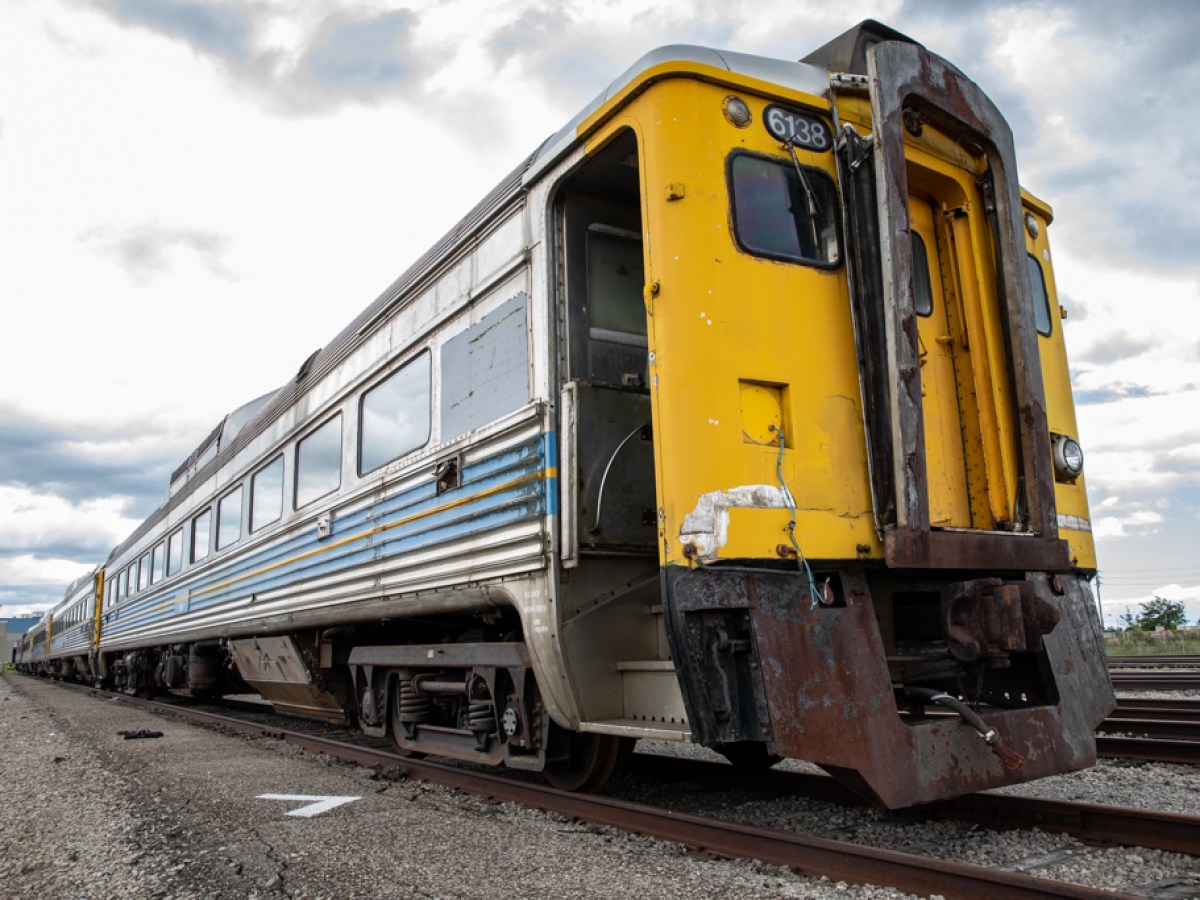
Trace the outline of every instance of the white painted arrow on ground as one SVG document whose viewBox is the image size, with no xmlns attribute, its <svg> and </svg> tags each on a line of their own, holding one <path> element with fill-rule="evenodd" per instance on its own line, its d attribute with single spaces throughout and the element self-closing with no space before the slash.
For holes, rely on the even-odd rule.
<svg viewBox="0 0 1200 900">
<path fill-rule="evenodd" d="M 328 811 L 341 805 L 361 799 L 357 796 L 324 796 L 281 794 L 259 794 L 256 799 L 277 800 L 282 801 L 301 802 L 308 805 L 286 812 L 287 816 L 312 817 Z"/>
</svg>

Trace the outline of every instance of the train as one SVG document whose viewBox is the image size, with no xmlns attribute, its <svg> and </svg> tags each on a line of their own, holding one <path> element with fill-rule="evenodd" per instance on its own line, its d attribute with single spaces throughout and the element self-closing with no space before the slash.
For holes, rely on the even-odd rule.
<svg viewBox="0 0 1200 900">
<path fill-rule="evenodd" d="M 144 695 L 173 690 L 211 696 L 252 689 L 287 713 L 350 724 L 410 755 L 428 754 L 540 773 L 562 790 L 598 790 L 637 739 L 700 744 L 749 769 L 792 758 L 815 763 L 873 802 L 896 809 L 1090 766 L 1096 759 L 1094 728 L 1115 705 L 1089 580 L 1097 566 L 1048 233 L 1052 209 L 1019 185 L 1012 131 L 993 101 L 957 67 L 903 34 L 869 19 L 795 62 L 678 44 L 647 53 L 536 150 L 280 388 L 229 413 L 172 474 L 165 502 L 27 634 L 18 652 L 21 669 Z"/>
</svg>

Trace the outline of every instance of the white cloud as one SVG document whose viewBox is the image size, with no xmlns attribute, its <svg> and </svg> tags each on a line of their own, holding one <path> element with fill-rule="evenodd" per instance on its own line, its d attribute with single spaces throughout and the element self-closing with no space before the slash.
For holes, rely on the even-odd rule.
<svg viewBox="0 0 1200 900">
<path fill-rule="evenodd" d="M 73 580 L 92 571 L 97 563 L 83 564 L 64 559 L 44 559 L 28 553 L 16 557 L 0 558 L 0 584 L 16 584 L 33 586 L 46 585 L 64 588 Z M 20 603 L 20 597 L 14 596 L 2 598 Z M 16 615 L 7 611 L 5 615 Z"/>
<path fill-rule="evenodd" d="M 140 522 L 124 516 L 125 498 L 109 497 L 74 503 L 52 494 L 10 485 L 0 485 L 0 546 L 9 550 L 33 551 L 39 548 L 56 548 L 95 552 L 94 565 L 102 561 L 109 549 L 130 533 Z M 27 553 L 13 558 L 24 568 L 33 557 Z"/>
</svg>

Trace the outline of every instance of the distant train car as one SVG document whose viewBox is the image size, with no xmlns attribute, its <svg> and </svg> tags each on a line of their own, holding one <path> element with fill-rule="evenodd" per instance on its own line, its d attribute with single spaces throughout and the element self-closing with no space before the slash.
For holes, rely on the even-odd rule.
<svg viewBox="0 0 1200 900">
<path fill-rule="evenodd" d="M 281 708 L 392 736 L 398 748 L 538 771 L 569 790 L 599 786 L 633 738 L 701 742 L 748 766 L 790 757 L 814 761 L 875 800 L 894 808 L 1079 768 L 1095 761 L 1093 729 L 1114 703 L 1087 579 L 1096 566 L 1047 233 L 1051 210 L 1019 188 L 1010 129 L 991 101 L 957 69 L 904 36 L 869 21 L 796 63 L 691 47 L 666 47 L 645 56 L 528 159 L 279 390 L 228 415 L 173 475 L 167 502 L 112 553 L 94 579 L 78 582 L 45 630 L 58 668 L 138 693 L 174 688 L 219 694 L 249 684 Z M 959 716 L 926 715 L 937 704 Z"/>
<path fill-rule="evenodd" d="M 19 670 L 32 674 L 49 674 L 49 658 L 47 652 L 47 644 L 52 618 L 49 611 L 23 635 L 17 649 L 16 663 Z"/>
</svg>

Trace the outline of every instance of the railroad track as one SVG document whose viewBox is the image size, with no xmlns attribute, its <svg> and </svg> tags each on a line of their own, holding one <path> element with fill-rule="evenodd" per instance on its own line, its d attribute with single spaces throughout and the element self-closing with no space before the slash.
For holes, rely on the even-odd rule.
<svg viewBox="0 0 1200 900">
<path fill-rule="evenodd" d="M 1118 701 L 1118 708 L 1097 728 L 1097 749 L 1100 756 L 1106 758 L 1118 758 L 1200 765 L 1200 700 L 1180 698 L 1163 700 L 1127 699 Z"/>
<path fill-rule="evenodd" d="M 1161 655 L 1157 656 L 1107 656 L 1107 664 L 1110 669 L 1147 668 L 1172 668 L 1195 669 L 1200 670 L 1200 656 L 1190 655 Z"/>
<path fill-rule="evenodd" d="M 401 756 L 387 750 L 280 727 L 276 721 L 254 722 L 173 702 L 149 701 L 83 688 L 99 696 L 117 696 L 150 709 L 230 731 L 272 737 L 313 752 L 376 769 L 388 777 L 406 777 L 436 783 L 500 801 L 511 802 L 684 845 L 721 857 L 754 859 L 767 864 L 785 866 L 803 874 L 854 883 L 882 885 L 917 894 L 950 897 L 1103 897 L 1126 896 L 1108 891 L 900 851 L 799 834 L 751 824 L 725 821 L 611 797 L 566 793 L 523 779 Z M 967 821 L 995 828 L 1029 827 L 1072 835 L 1087 844 L 1128 844 L 1133 835 L 1137 846 L 1193 854 L 1200 845 L 1200 817 L 982 793 L 915 811 L 911 815 Z M 845 790 L 828 777 L 773 770 L 752 775 L 724 764 L 635 754 L 634 767 L 662 780 L 693 776 L 708 784 L 731 779 L 739 790 L 749 787 L 772 794 L 798 794 L 845 803 L 855 801 Z"/>
<path fill-rule="evenodd" d="M 1110 673 L 1114 689 L 1129 691 L 1155 691 L 1200 690 L 1200 672 L 1177 671 L 1151 672 L 1133 672 L 1118 671 Z"/>
</svg>

